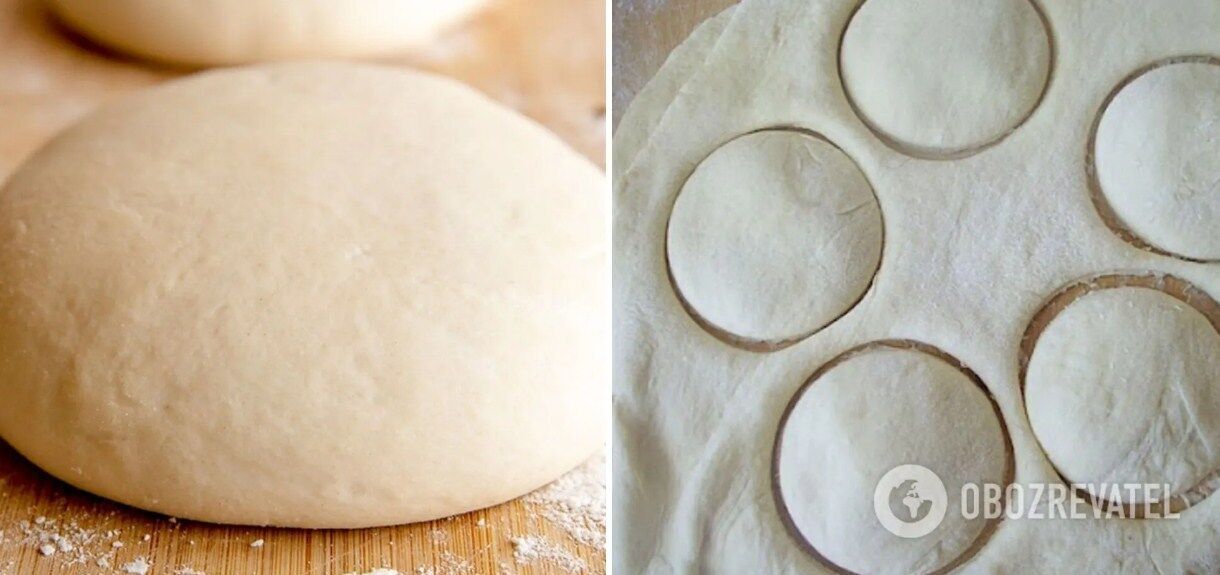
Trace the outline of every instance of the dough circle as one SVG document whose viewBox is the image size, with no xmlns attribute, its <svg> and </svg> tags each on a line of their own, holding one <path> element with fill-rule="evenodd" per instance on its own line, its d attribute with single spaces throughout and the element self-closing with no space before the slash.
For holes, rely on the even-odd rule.
<svg viewBox="0 0 1220 575">
<path fill-rule="evenodd" d="M 105 108 L 58 136 L 13 175 L 0 196 L 0 435 L 41 468 L 82 489 L 151 511 L 211 522 L 322 528 L 353 528 L 433 519 L 499 503 L 539 487 L 586 459 L 603 442 L 608 328 L 606 209 L 601 171 L 537 125 L 449 80 L 375 66 L 303 63 L 227 69 L 178 80 Z"/>
<path fill-rule="evenodd" d="M 389 53 L 425 42 L 445 27 L 472 13 L 484 0 L 353 0 L 333 1 L 311 0 L 210 0 L 206 2 L 191 0 L 48 0 L 51 7 L 63 21 L 90 38 L 109 47 L 149 59 L 189 65 L 226 65 L 292 58 L 369 56 Z"/>
<path fill-rule="evenodd" d="M 1063 308 L 1046 326 L 1038 338 L 1028 364 L 1025 385 L 1026 405 L 1032 429 L 1050 460 L 1067 481 L 1075 483 L 1169 483 L 1173 494 L 1182 496 L 1220 468 L 1220 456 L 1213 447 L 1220 444 L 1220 334 L 1202 313 L 1181 300 L 1151 288 L 1126 286 L 1088 292 Z M 1140 491 L 1134 500 L 1105 498 L 1112 503 L 1140 503 L 1145 499 Z"/>
<path fill-rule="evenodd" d="M 866 124 L 892 147 L 916 157 L 945 159 L 965 156 L 998 141 L 1021 124 L 1033 111 L 1048 83 L 1052 57 L 1050 37 L 1039 11 L 1027 0 L 866 0 L 851 19 L 843 37 L 840 56 L 840 73 L 849 99 Z"/>
<path fill-rule="evenodd" d="M 798 394 L 781 425 L 777 455 L 778 495 L 798 533 L 826 563 L 854 573 L 928 573 L 945 569 L 973 548 L 995 522 L 981 516 L 966 521 L 961 512 L 961 486 L 967 482 L 1007 485 L 1013 468 L 1010 449 L 994 402 L 972 378 L 939 357 L 916 349 L 905 349 L 888 343 L 872 344 L 834 359 Z M 948 509 L 941 524 L 929 534 L 913 539 L 900 538 L 883 528 L 874 511 L 874 488 L 889 470 L 908 463 L 924 466 L 939 476 L 946 489 Z"/>
<path fill-rule="evenodd" d="M 1096 181 L 1108 205 L 1125 228 L 1153 246 L 1174 254 L 1200 260 L 1220 260 L 1220 183 L 1220 59 L 1200 58 L 1189 61 L 1173 61 L 1143 72 L 1120 88 L 1101 115 L 1094 142 Z"/>
<path fill-rule="evenodd" d="M 747 346 L 781 345 L 796 341 L 822 328 L 850 309 L 865 293 L 879 264 L 883 239 L 881 212 L 869 182 L 851 158 L 820 136 L 793 130 L 768 130 L 742 135 L 717 148 L 697 167 L 683 187 L 675 203 L 667 232 L 667 253 L 675 288 L 703 326 L 723 338 Z"/>
</svg>

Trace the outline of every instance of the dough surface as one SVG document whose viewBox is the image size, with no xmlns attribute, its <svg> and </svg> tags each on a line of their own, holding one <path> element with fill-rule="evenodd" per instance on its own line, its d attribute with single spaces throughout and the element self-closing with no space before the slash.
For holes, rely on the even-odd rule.
<svg viewBox="0 0 1220 575">
<path fill-rule="evenodd" d="M 0 195 L 0 436 L 46 471 L 87 491 L 171 516 L 226 523 L 304 527 L 350 528 L 428 520 L 496 504 L 543 485 L 588 458 L 604 438 L 607 250 L 601 172 L 540 127 L 449 80 L 373 66 L 305 63 L 240 68 L 194 75 L 108 106 L 53 140 L 13 175 Z"/>
<path fill-rule="evenodd" d="M 1211 0 L 1181 0 L 1172 10 L 1143 0 L 1037 1 L 1054 47 L 1050 82 L 1027 118 L 989 144 L 946 157 L 943 150 L 915 149 L 879 139 L 843 90 L 840 43 L 861 2 L 852 0 L 745 0 L 704 23 L 681 45 L 626 111 L 614 139 L 615 311 L 614 563 L 624 573 L 769 573 L 795 575 L 835 573 L 794 537 L 776 505 L 773 451 L 782 416 L 809 378 L 811 369 L 865 343 L 894 339 L 925 342 L 968 365 L 998 405 L 1014 452 L 1016 485 L 1064 485 L 1027 418 L 1020 376 L 1024 334 L 1049 298 L 1065 286 L 1102 275 L 1123 273 L 1156 280 L 1176 277 L 1214 298 L 1220 297 L 1220 263 L 1188 261 L 1131 247 L 1098 217 L 1089 172 L 1090 135 L 1108 98 L 1126 78 L 1156 62 L 1186 54 L 1220 55 L 1220 4 Z M 871 185 L 884 219 L 884 254 L 869 289 L 850 312 L 789 347 L 762 353 L 714 339 L 691 320 L 667 274 L 666 228 L 685 181 L 701 162 L 727 141 L 768 128 L 808 130 L 822 135 L 851 158 Z M 991 537 L 952 573 L 1157 573 L 1177 575 L 1220 572 L 1220 498 L 1212 494 L 1185 510 L 1176 520 L 1003 519 Z M 904 429 L 913 434 L 939 434 L 927 457 L 944 457 L 971 440 L 939 425 Z M 1009 97 L 993 86 L 991 92 L 952 111 L 945 123 L 967 119 Z M 901 412 L 894 402 L 869 402 L 870 416 L 882 421 Z M 961 1 L 967 7 L 1000 6 L 999 1 Z M 1023 67 L 1037 62 L 1006 57 L 997 61 Z M 849 433 L 862 423 L 844 420 L 836 426 Z M 987 41 L 1005 45 L 1012 37 L 998 36 Z M 1002 30 L 1010 21 L 1000 17 L 992 22 Z M 1096 508 L 1081 500 L 1085 515 Z"/>
<path fill-rule="evenodd" d="M 104 45 L 148 59 L 194 65 L 224 65 L 293 58 L 372 56 L 400 50 L 427 40 L 443 28 L 470 14 L 486 0 L 447 0 L 443 2 L 424 0 L 211 0 L 204 2 L 189 0 L 48 0 L 52 9 L 70 26 Z"/>
<path fill-rule="evenodd" d="M 1203 260 L 1220 260 L 1220 163 L 1220 59 L 1172 63 L 1152 69 L 1140 75 L 1120 90 L 1103 113 L 1096 136 L 1096 170 L 1099 184 L 1111 208 L 1127 228 L 1152 245 L 1172 253 Z"/>
<path fill-rule="evenodd" d="M 866 350 L 844 360 L 814 380 L 799 398 L 780 433 L 783 449 L 778 453 L 780 490 L 794 523 L 809 543 L 829 562 L 853 573 L 895 574 L 930 573 L 949 565 L 973 544 L 989 521 L 985 518 L 963 519 L 958 498 L 947 497 L 948 510 L 940 527 L 928 536 L 908 539 L 893 537 L 874 517 L 874 487 L 888 470 L 914 461 L 936 473 L 949 493 L 958 494 L 963 483 L 1005 483 L 1009 462 L 1003 432 L 990 399 L 965 374 L 940 359 L 915 350 L 883 347 Z M 928 486 L 917 486 L 923 499 L 929 499 Z"/>
<path fill-rule="evenodd" d="M 1220 468 L 1220 455 L 1213 446 L 1220 445 L 1220 335 L 1204 315 L 1182 301 L 1150 288 L 1122 287 L 1091 292 L 1070 304 L 1049 323 L 1036 342 L 1025 380 L 1025 397 L 1032 429 L 1052 462 L 1068 481 L 1078 483 L 1169 483 L 1172 495 L 1182 495 Z M 1132 500 L 1120 499 L 1116 503 L 1143 502 L 1142 492 Z"/>
<path fill-rule="evenodd" d="M 729 337 L 771 344 L 796 340 L 828 324 L 850 308 L 864 294 L 880 259 L 882 243 L 881 213 L 866 179 L 849 157 L 821 137 L 796 131 L 774 130 L 744 135 L 718 148 L 698 166 L 679 194 L 669 221 L 667 243 L 669 263 L 676 287 L 696 314 Z"/>
<path fill-rule="evenodd" d="M 953 158 L 993 142 L 1018 126 L 1032 111 L 1049 79 L 1051 50 L 1048 33 L 1030 0 L 867 0 L 853 17 L 844 34 L 841 52 L 841 75 L 846 90 L 865 121 L 897 147 L 921 156 Z"/>
</svg>

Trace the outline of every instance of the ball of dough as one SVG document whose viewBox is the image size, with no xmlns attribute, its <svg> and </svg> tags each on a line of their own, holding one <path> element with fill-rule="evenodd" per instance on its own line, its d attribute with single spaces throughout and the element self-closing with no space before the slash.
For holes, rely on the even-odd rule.
<svg viewBox="0 0 1220 575">
<path fill-rule="evenodd" d="M 436 32 L 470 14 L 486 0 L 448 0 L 441 2 L 426 0 L 211 0 L 205 3 L 191 0 L 48 0 L 52 9 L 68 25 L 101 44 L 148 59 L 195 65 L 223 65 L 292 58 L 367 56 L 397 51 L 430 39 Z"/>
<path fill-rule="evenodd" d="M 448 80 L 372 66 L 305 63 L 209 72 L 159 87 L 104 109 L 62 134 L 27 162 L 0 193 L 0 435 L 35 463 L 79 488 L 148 510 L 205 521 L 279 526 L 348 528 L 429 520 L 495 504 L 541 486 L 587 458 L 603 441 L 608 329 L 606 206 L 601 172 L 541 127 Z"/>
<path fill-rule="evenodd" d="M 1168 483 L 1174 495 L 1185 494 L 1220 467 L 1220 456 L 1213 447 L 1220 444 L 1220 335 L 1204 315 L 1184 302 L 1149 288 L 1125 287 L 1090 292 L 1066 307 L 1050 322 L 1039 337 L 1028 365 L 1025 386 L 1027 408 L 1032 429 L 1052 462 L 1068 481 L 1093 484 Z M 1137 490 L 1135 499 L 1114 502 L 1143 502 L 1145 492 Z"/>
<path fill-rule="evenodd" d="M 735 339 L 770 344 L 794 341 L 820 329 L 850 309 L 864 295 L 880 262 L 882 243 L 882 212 L 867 180 L 853 160 L 825 139 L 797 131 L 769 130 L 738 137 L 715 150 L 696 169 L 681 190 L 669 222 L 667 245 L 670 270 L 679 293 L 705 323 Z"/>
<path fill-rule="evenodd" d="M 1118 92 L 1101 117 L 1095 141 L 1096 175 L 1105 198 L 1125 227 L 1158 248 L 1196 259 L 1220 260 L 1220 186 L 1220 65 L 1215 61 L 1193 61 L 1171 64 L 1153 69 L 1136 78 Z"/>
<path fill-rule="evenodd" d="M 823 559 L 850 573 L 928 573 L 938 571 L 969 551 L 990 521 L 982 516 L 965 520 L 961 508 L 961 488 L 967 483 L 1004 485 L 1012 462 L 995 406 L 981 388 L 957 368 L 936 357 L 916 350 L 879 347 L 848 357 L 811 382 L 793 406 L 783 425 L 778 460 L 778 479 L 781 495 L 795 527 Z M 875 512 L 874 490 L 891 468 L 914 463 L 932 471 L 946 486 L 945 515 L 934 530 L 918 538 L 901 538 L 884 529 Z M 931 499 L 925 490 L 922 499 Z"/>
<path fill-rule="evenodd" d="M 867 0 L 853 17 L 845 33 L 841 50 L 841 73 L 845 88 L 865 122 L 896 148 L 920 157 L 951 158 L 967 154 L 993 143 L 1017 127 L 1033 110 L 1048 82 L 1052 56 L 1049 35 L 1036 8 L 1027 0 Z"/>
</svg>

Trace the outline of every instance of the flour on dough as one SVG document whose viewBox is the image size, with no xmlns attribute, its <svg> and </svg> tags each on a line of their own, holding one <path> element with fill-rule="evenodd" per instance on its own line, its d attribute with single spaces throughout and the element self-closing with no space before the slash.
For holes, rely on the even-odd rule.
<svg viewBox="0 0 1220 575">
<path fill-rule="evenodd" d="M 793 522 L 812 547 L 829 562 L 854 573 L 930 573 L 953 562 L 973 544 L 988 524 L 987 518 L 963 519 L 958 498 L 950 497 L 944 521 L 931 535 L 911 539 L 896 538 L 884 529 L 874 514 L 874 487 L 889 469 L 916 461 L 937 475 L 953 495 L 967 482 L 1004 484 L 1010 463 L 1004 436 L 995 408 L 984 392 L 962 372 L 940 359 L 916 350 L 879 347 L 849 357 L 812 381 L 797 400 L 781 431 L 782 448 L 778 453 L 779 488 Z"/>
<path fill-rule="evenodd" d="M 1070 483 L 1168 483 L 1174 495 L 1183 495 L 1220 468 L 1220 335 L 1204 315 L 1188 304 L 1156 290 L 1139 287 L 1121 287 L 1090 292 L 1068 305 L 1050 322 L 1038 338 L 1027 369 L 1025 395 L 1031 427 L 1049 458 Z M 1135 500 L 1117 502 L 1143 502 L 1143 494 L 1138 492 Z"/>
<path fill-rule="evenodd" d="M 1095 139 L 1096 176 L 1105 199 L 1126 228 L 1154 246 L 1172 253 L 1203 260 L 1220 260 L 1220 88 L 1220 60 L 1195 58 L 1159 66 L 1141 74 L 1119 90 L 1102 115 Z"/>
<path fill-rule="evenodd" d="M 1088 161 L 1091 131 L 1115 86 L 1151 64 L 1186 54 L 1220 55 L 1220 4 L 1211 0 L 1180 0 L 1172 10 L 1144 0 L 1026 1 L 745 0 L 699 27 L 627 109 L 615 138 L 615 570 L 630 573 L 768 573 L 796 575 L 835 573 L 810 550 L 820 546 L 857 565 L 877 565 L 897 537 L 872 526 L 858 548 L 837 547 L 826 517 L 809 519 L 816 544 L 802 546 L 776 505 L 773 449 L 783 413 L 815 368 L 862 344 L 890 339 L 923 341 L 958 359 L 976 373 L 1001 412 L 1014 454 L 1016 484 L 1063 485 L 1027 419 L 1019 365 L 1031 319 L 1062 286 L 1110 272 L 1180 278 L 1215 298 L 1220 296 L 1220 264 L 1188 261 L 1133 248 L 1106 227 L 1093 203 Z M 762 354 L 708 336 L 675 296 L 667 268 L 667 228 L 688 176 L 726 142 L 776 126 L 818 132 L 850 158 L 869 183 L 884 216 L 884 251 L 871 285 L 850 312 L 782 350 Z M 1220 573 L 1220 497 L 1208 496 L 1172 520 L 1003 519 L 978 550 L 961 547 L 971 530 L 949 530 L 943 555 L 969 556 L 953 573 Z M 950 450 L 975 447 L 954 418 L 978 413 L 965 408 L 902 430 L 925 442 L 913 456 L 989 465 L 999 458 L 993 451 L 956 461 Z M 845 434 L 861 433 L 867 423 L 832 413 L 810 424 Z M 900 401 L 867 401 L 870 421 L 904 414 Z M 878 138 L 883 122 L 907 126 L 906 138 Z M 879 8 L 874 29 L 854 29 L 870 8 Z M 816 463 L 836 473 L 855 451 L 844 451 L 839 459 Z M 866 83 L 876 109 L 861 107 L 859 83 Z M 868 494 L 875 485 L 863 481 L 837 488 Z M 871 40 L 867 50 L 848 55 L 852 38 Z M 864 393 L 877 378 L 860 377 L 851 393 Z M 873 510 L 862 507 L 854 525 L 869 526 Z M 854 64 L 868 63 L 871 73 L 852 77 Z M 1184 462 L 1196 453 L 1189 447 L 1170 456 Z M 785 439 L 782 450 L 800 450 L 800 439 Z M 932 14 L 909 20 L 927 6 Z"/>
<path fill-rule="evenodd" d="M 992 143 L 1019 125 L 1033 110 L 1049 79 L 1051 49 L 1048 32 L 1031 0 L 866 0 L 853 17 L 844 36 L 841 51 L 841 72 L 844 86 L 863 119 L 882 136 L 908 152 L 931 157 L 954 157 Z"/>
<path fill-rule="evenodd" d="M 716 149 L 694 170 L 676 201 L 668 227 L 668 260 L 677 290 L 697 315 L 716 329 L 750 342 L 790 342 L 825 326 L 847 310 L 864 294 L 879 263 L 882 241 L 882 221 L 879 207 L 866 178 L 846 154 L 819 136 L 788 130 L 771 130 L 741 136 Z"/>
</svg>

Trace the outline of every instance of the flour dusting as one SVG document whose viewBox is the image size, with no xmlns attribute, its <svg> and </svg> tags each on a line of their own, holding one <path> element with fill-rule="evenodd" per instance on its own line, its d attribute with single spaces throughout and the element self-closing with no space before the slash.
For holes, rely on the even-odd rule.
<svg viewBox="0 0 1220 575">
<path fill-rule="evenodd" d="M 514 549 L 514 557 L 518 564 L 529 565 L 541 561 L 551 564 L 568 573 L 581 573 L 588 569 L 587 564 L 580 558 L 563 548 L 542 537 L 534 536 L 513 538 L 512 542 Z"/>
<path fill-rule="evenodd" d="M 545 518 L 580 543 L 594 547 L 603 552 L 606 547 L 606 456 L 604 450 L 589 461 L 545 487 L 525 497 L 524 501 L 530 506 L 532 512 Z"/>
<path fill-rule="evenodd" d="M 75 520 L 63 521 L 43 516 L 39 516 L 31 520 L 24 520 L 16 524 L 16 531 L 12 537 L 5 538 L 0 531 L 0 542 L 11 542 L 36 549 L 41 556 L 65 565 L 77 565 L 90 564 L 101 567 L 108 567 L 115 552 L 115 540 L 121 532 L 117 530 L 102 531 L 84 528 Z"/>
<path fill-rule="evenodd" d="M 555 542 L 541 535 L 535 530 L 548 523 L 580 544 L 604 551 L 606 544 L 606 456 L 604 451 L 556 481 L 522 498 L 530 519 L 524 527 L 480 519 L 474 522 L 475 528 L 512 546 L 513 558 L 493 564 L 496 575 L 516 575 L 515 565 L 547 565 L 567 574 L 602 573 L 601 565 L 591 565 L 570 550 L 571 542 Z M 86 529 L 76 521 L 37 516 L 0 530 L 0 544 L 9 543 L 24 546 L 37 552 L 39 559 L 57 565 L 87 565 L 108 573 L 123 575 L 148 575 L 161 572 L 171 575 L 207 575 L 185 564 L 169 570 L 156 569 L 146 556 L 116 558 L 116 554 L 151 543 L 151 533 L 133 534 L 127 542 L 120 540 L 121 530 Z M 409 571 L 410 575 L 481 575 L 478 560 L 491 546 L 470 554 L 459 554 L 448 548 L 452 543 L 452 535 L 447 528 L 427 530 L 426 538 L 437 550 L 435 564 L 416 567 Z M 368 571 L 351 572 L 346 575 L 408 575 L 388 567 L 381 567 Z M 256 539 L 246 544 L 257 550 L 267 545 L 265 539 Z M 0 575 L 4 575 L 14 565 L 0 565 Z M 80 518 L 87 520 L 92 516 L 87 513 Z"/>
<path fill-rule="evenodd" d="M 134 560 L 124 565 L 121 569 L 123 573 L 130 575 L 145 575 L 149 572 L 151 565 L 147 559 L 143 557 L 139 557 Z"/>
</svg>

